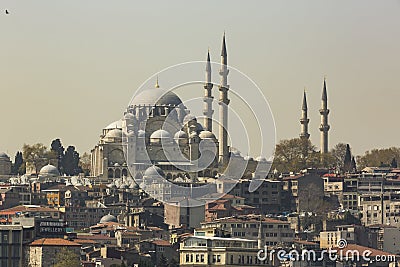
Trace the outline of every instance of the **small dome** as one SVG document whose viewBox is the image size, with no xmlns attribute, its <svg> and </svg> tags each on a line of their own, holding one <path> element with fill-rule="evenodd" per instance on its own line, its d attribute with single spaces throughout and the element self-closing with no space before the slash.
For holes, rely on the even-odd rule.
<svg viewBox="0 0 400 267">
<path fill-rule="evenodd" d="M 176 132 L 174 136 L 174 139 L 184 139 L 188 138 L 188 137 L 187 133 L 181 130 L 177 132 Z"/>
<path fill-rule="evenodd" d="M 114 166 L 115 167 L 119 167 L 120 166 L 119 163 L 115 163 Z"/>
<path fill-rule="evenodd" d="M 39 175 L 44 176 L 58 176 L 60 175 L 58 169 L 54 166 L 49 164 L 41 168 Z"/>
<path fill-rule="evenodd" d="M 138 130 L 138 138 L 145 138 L 145 131 L 143 130 Z"/>
<path fill-rule="evenodd" d="M 100 219 L 100 223 L 115 222 L 117 223 L 118 221 L 116 217 L 110 214 L 108 214 L 104 216 Z"/>
<path fill-rule="evenodd" d="M 144 171 L 144 176 L 150 177 L 154 177 L 159 176 L 165 177 L 165 175 L 162 169 L 158 167 L 153 165 L 153 166 L 150 167 L 146 169 L 145 173 Z"/>
<path fill-rule="evenodd" d="M 256 158 L 256 161 L 263 162 L 267 161 L 265 157 L 260 156 Z"/>
<path fill-rule="evenodd" d="M 170 133 L 165 130 L 159 129 L 161 130 L 157 130 L 151 134 L 150 139 L 170 139 L 171 137 Z"/>
<path fill-rule="evenodd" d="M 253 158 L 249 156 L 245 156 L 244 159 L 244 160 L 249 161 L 253 161 L 254 159 Z"/>
<path fill-rule="evenodd" d="M 122 134 L 123 134 L 121 129 L 114 128 L 116 129 L 113 129 L 107 132 L 106 136 L 104 137 L 109 138 L 122 138 Z"/>
<path fill-rule="evenodd" d="M 197 119 L 194 115 L 190 114 L 188 114 L 184 117 L 183 122 L 185 124 L 186 124 L 190 121 L 197 121 Z"/>
<path fill-rule="evenodd" d="M 6 153 L 2 152 L 0 152 L 0 159 L 5 159 L 9 160 L 10 159 L 8 155 Z"/>
<path fill-rule="evenodd" d="M 117 121 L 111 123 L 105 128 L 103 129 L 109 130 L 119 128 L 117 129 L 122 129 L 122 122 L 121 120 L 117 120 Z"/>
<path fill-rule="evenodd" d="M 124 119 L 127 120 L 135 120 L 135 117 L 132 113 L 128 112 L 124 115 Z"/>
<path fill-rule="evenodd" d="M 203 139 L 216 139 L 215 135 L 212 132 L 208 131 L 201 131 L 199 135 L 200 138 Z"/>
</svg>

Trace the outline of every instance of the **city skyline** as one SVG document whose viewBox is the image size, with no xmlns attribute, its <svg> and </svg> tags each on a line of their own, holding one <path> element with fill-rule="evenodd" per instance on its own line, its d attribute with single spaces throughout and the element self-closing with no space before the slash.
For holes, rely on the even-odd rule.
<svg viewBox="0 0 400 267">
<path fill-rule="evenodd" d="M 105 2 L 96 2 L 95 8 L 86 3 L 53 3 L 49 2 L 20 4 L 6 0 L 3 9 L 7 8 L 10 14 L 1 16 L 0 28 L 3 32 L 0 70 L 3 75 L 3 89 L 5 93 L 0 102 L 3 125 L 9 125 L 11 129 L 1 131 L 0 138 L 7 141 L 0 144 L 0 151 L 6 151 L 11 157 L 26 144 L 41 142 L 48 146 L 53 139 L 60 138 L 65 146 L 74 145 L 81 154 L 92 149 L 102 128 L 121 117 L 135 90 L 149 77 L 165 68 L 182 62 L 204 60 L 209 46 L 212 60 L 218 61 L 222 31 L 226 31 L 231 65 L 246 74 L 259 85 L 268 100 L 275 118 L 278 140 L 299 137 L 303 87 L 307 92 L 310 140 L 319 148 L 320 101 L 324 77 L 326 75 L 330 114 L 329 149 L 339 142 L 350 143 L 354 153 L 360 155 L 366 150 L 400 145 L 395 131 L 384 130 L 381 125 L 389 125 L 396 116 L 396 100 L 400 95 L 396 87 L 396 75 L 400 69 L 400 55 L 396 53 L 400 44 L 400 19 L 395 16 L 400 9 L 399 1 L 380 3 L 365 1 L 322 3 L 315 1 L 304 3 L 261 2 L 257 5 L 246 6 L 247 16 L 237 1 L 226 7 L 227 3 L 209 3 L 211 20 L 203 15 L 208 10 L 207 2 L 189 8 L 181 2 L 161 3 L 156 8 L 144 3 L 140 7 L 130 3 L 118 6 L 110 6 Z M 286 15 L 275 15 L 273 10 L 286 10 Z M 203 88 L 199 85 L 198 96 L 202 96 Z M 185 13 L 179 13 L 182 6 L 186 8 Z M 238 16 L 244 17 L 242 22 L 236 21 Z M 214 17 L 225 8 L 227 12 Z M 329 8 L 329 12 L 323 13 L 324 8 Z M 190 21 L 184 20 L 191 14 Z M 214 88 L 214 98 L 218 94 Z"/>
</svg>

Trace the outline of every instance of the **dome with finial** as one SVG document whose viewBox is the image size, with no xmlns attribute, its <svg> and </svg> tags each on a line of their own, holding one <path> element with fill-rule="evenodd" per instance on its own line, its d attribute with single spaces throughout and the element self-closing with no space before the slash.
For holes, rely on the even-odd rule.
<svg viewBox="0 0 400 267">
<path fill-rule="evenodd" d="M 156 105 L 163 106 L 165 105 L 170 106 L 178 106 L 182 104 L 182 100 L 174 93 L 171 91 L 164 89 L 160 88 L 158 81 L 158 77 L 157 79 L 155 87 L 156 88 L 147 89 L 143 91 L 134 97 L 132 102 L 131 105 L 136 106 L 141 105 L 141 106 L 145 105 L 147 106 L 151 105 L 152 106 Z"/>
<path fill-rule="evenodd" d="M 42 176 L 58 176 L 60 175 L 58 169 L 54 166 L 50 164 L 48 164 L 40 169 L 39 175 Z"/>
</svg>

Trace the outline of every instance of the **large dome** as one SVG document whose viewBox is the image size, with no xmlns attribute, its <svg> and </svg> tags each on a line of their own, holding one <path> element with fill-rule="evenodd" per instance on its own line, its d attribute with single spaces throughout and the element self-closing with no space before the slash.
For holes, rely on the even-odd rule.
<svg viewBox="0 0 400 267">
<path fill-rule="evenodd" d="M 134 105 L 168 105 L 177 106 L 181 104 L 182 104 L 182 102 L 180 98 L 174 93 L 172 91 L 168 91 L 164 89 L 158 88 L 152 88 L 154 89 L 150 89 L 146 90 L 135 96 L 131 104 Z"/>
<path fill-rule="evenodd" d="M 58 176 L 60 175 L 58 169 L 54 166 L 49 164 L 41 168 L 39 175 L 44 176 Z"/>
<path fill-rule="evenodd" d="M 165 130 L 161 129 L 160 129 L 158 130 L 157 130 L 151 134 L 150 139 L 171 139 L 171 136 L 169 132 Z"/>
<path fill-rule="evenodd" d="M 153 166 L 150 167 L 145 170 L 144 175 L 144 176 L 151 177 L 156 177 L 160 176 L 165 177 L 165 175 L 162 169 L 158 167 L 153 165 Z"/>
<path fill-rule="evenodd" d="M 105 128 L 104 129 L 108 130 L 118 128 L 118 129 L 122 129 L 122 120 L 118 120 L 116 121 L 111 123 Z"/>
<path fill-rule="evenodd" d="M 115 222 L 117 223 L 118 221 L 116 217 L 110 214 L 108 214 L 104 216 L 100 219 L 100 223 Z"/>
</svg>

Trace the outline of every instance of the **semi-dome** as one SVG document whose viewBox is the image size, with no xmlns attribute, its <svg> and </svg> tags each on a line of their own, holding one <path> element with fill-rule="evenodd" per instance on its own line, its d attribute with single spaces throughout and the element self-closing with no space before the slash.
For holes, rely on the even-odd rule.
<svg viewBox="0 0 400 267">
<path fill-rule="evenodd" d="M 150 167 L 145 170 L 144 175 L 145 176 L 149 177 L 153 177 L 160 176 L 165 177 L 165 175 L 162 169 L 158 167 L 153 165 L 153 166 Z"/>
<path fill-rule="evenodd" d="M 171 137 L 170 133 L 165 130 L 162 129 L 154 131 L 151 135 L 150 138 L 151 139 L 170 139 Z"/>
<path fill-rule="evenodd" d="M 39 175 L 44 176 L 58 176 L 60 175 L 58 169 L 54 166 L 49 164 L 45 166 L 41 168 L 41 169 L 39 173 Z"/>
<path fill-rule="evenodd" d="M 113 129 L 107 132 L 106 136 L 104 137 L 109 138 L 122 138 L 122 135 L 123 133 L 121 129 L 120 129 L 117 128 Z"/>
<path fill-rule="evenodd" d="M 260 156 L 256 158 L 256 161 L 262 162 L 266 162 L 267 161 L 265 157 Z"/>
<path fill-rule="evenodd" d="M 196 115 L 195 117 L 193 114 L 188 114 L 184 117 L 183 122 L 185 124 L 186 124 L 190 121 L 197 121 Z"/>
<path fill-rule="evenodd" d="M 113 222 L 117 223 L 118 221 L 116 217 L 110 214 L 108 214 L 104 216 L 100 219 L 100 223 L 104 223 Z"/>
<path fill-rule="evenodd" d="M 9 156 L 5 153 L 4 152 L 0 152 L 0 159 L 5 159 L 9 160 Z"/>
<path fill-rule="evenodd" d="M 159 88 L 152 88 L 154 89 L 149 89 L 142 92 L 136 96 L 134 98 L 132 102 L 133 107 L 134 106 L 142 105 L 152 105 L 150 106 L 159 105 L 168 105 L 177 106 L 183 103 L 182 102 L 181 100 L 176 94 L 171 91 Z"/>
<path fill-rule="evenodd" d="M 103 129 L 107 130 L 116 129 L 114 128 L 122 129 L 122 121 L 120 120 L 116 120 L 118 121 L 115 121 L 111 123 L 106 127 Z"/>
<path fill-rule="evenodd" d="M 215 135 L 211 132 L 206 130 L 205 131 L 201 131 L 199 135 L 200 138 L 203 139 L 216 139 Z"/>
<path fill-rule="evenodd" d="M 124 119 L 127 120 L 135 120 L 136 119 L 134 115 L 132 113 L 128 112 L 124 115 Z"/>
<path fill-rule="evenodd" d="M 181 130 L 177 132 L 176 132 L 174 136 L 174 139 L 184 139 L 188 138 L 188 136 L 186 132 Z"/>
</svg>

